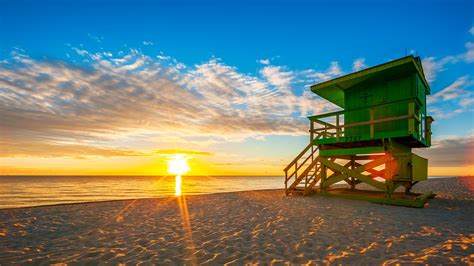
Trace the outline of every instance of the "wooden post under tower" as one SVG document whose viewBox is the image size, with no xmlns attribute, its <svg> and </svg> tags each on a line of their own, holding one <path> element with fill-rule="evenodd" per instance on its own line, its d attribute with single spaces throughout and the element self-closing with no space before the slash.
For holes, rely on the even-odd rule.
<svg viewBox="0 0 474 266">
<path fill-rule="evenodd" d="M 412 148 L 423 148 L 431 146 L 431 124 L 434 118 L 427 116 L 426 95 L 430 94 L 430 88 L 425 78 L 419 57 L 409 56 L 311 86 L 311 90 L 318 95 L 344 110 L 309 117 L 310 123 L 310 143 L 285 169 L 285 193 L 306 195 L 318 193 L 323 195 L 365 200 L 386 204 L 416 207 L 423 207 L 427 199 L 434 196 L 431 192 L 423 194 L 410 193 L 412 186 L 419 182 L 427 179 L 428 161 L 412 152 Z M 343 182 L 349 184 L 351 188 L 335 188 L 334 184 Z M 405 188 L 403 192 L 394 192 L 401 186 Z"/>
</svg>

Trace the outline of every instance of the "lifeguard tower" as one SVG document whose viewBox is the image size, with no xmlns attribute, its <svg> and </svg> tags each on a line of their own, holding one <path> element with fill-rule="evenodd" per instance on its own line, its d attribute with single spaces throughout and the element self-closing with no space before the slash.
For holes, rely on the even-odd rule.
<svg viewBox="0 0 474 266">
<path fill-rule="evenodd" d="M 419 57 L 408 56 L 312 86 L 311 90 L 316 94 L 342 108 L 344 110 L 309 117 L 310 123 L 310 143 L 285 169 L 285 195 L 295 194 L 306 195 L 317 193 L 322 195 L 365 200 L 380 203 L 416 207 L 423 207 L 429 197 L 434 197 L 433 193 L 417 194 L 410 191 L 416 183 L 427 179 L 428 161 L 412 152 L 412 148 L 431 147 L 431 129 L 432 117 L 427 116 L 426 95 L 430 95 L 430 88 L 425 78 Z M 348 183 L 347 188 L 342 188 L 335 183 Z M 404 192 L 394 192 L 400 186 L 405 187 Z"/>
</svg>

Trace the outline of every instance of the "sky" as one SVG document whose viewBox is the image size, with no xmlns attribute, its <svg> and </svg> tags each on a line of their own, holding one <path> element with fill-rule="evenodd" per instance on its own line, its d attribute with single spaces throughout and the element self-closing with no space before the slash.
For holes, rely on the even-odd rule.
<svg viewBox="0 0 474 266">
<path fill-rule="evenodd" d="M 474 175 L 473 99 L 474 77 L 474 1 L 123 1 L 0 1 L 0 174 L 9 175 L 166 175 L 166 161 L 172 153 L 185 153 L 188 157 L 192 175 L 283 175 L 282 169 L 309 143 L 307 116 L 338 110 L 335 106 L 312 93 L 308 86 L 333 78 L 411 54 L 421 57 L 425 74 L 431 88 L 428 115 L 434 116 L 432 148 L 413 152 L 429 158 L 429 175 Z"/>
</svg>

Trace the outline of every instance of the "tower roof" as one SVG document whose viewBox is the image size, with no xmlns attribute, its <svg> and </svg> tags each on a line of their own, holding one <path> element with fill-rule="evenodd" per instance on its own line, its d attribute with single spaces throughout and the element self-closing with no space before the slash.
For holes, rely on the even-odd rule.
<svg viewBox="0 0 474 266">
<path fill-rule="evenodd" d="M 344 108 L 344 91 L 360 83 L 376 77 L 383 77 L 388 78 L 399 75 L 417 72 L 425 86 L 427 95 L 430 94 L 430 88 L 425 78 L 420 58 L 411 55 L 372 67 L 346 75 L 311 86 L 311 90 L 315 93 L 333 103 L 343 108 Z"/>
</svg>

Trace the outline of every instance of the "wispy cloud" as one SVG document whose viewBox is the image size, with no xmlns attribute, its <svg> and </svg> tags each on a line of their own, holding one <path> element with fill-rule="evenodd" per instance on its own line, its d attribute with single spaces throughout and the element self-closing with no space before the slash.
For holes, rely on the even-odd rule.
<svg viewBox="0 0 474 266">
<path fill-rule="evenodd" d="M 148 156 L 148 153 L 130 149 L 122 149 L 118 148 L 88 145 L 68 143 L 64 143 L 52 141 L 39 141 L 34 139 L 30 140 L 22 140 L 22 142 L 12 142 L 7 139 L 0 142 L 3 151 L 0 153 L 0 157 L 37 157 L 35 156 L 44 157 L 71 157 L 83 159 L 89 156 L 114 157 L 133 156 Z"/>
<path fill-rule="evenodd" d="M 422 61 L 424 71 L 427 81 L 431 83 L 435 81 L 439 73 L 440 73 L 446 70 L 446 66 L 450 64 L 455 64 L 461 62 L 470 63 L 474 62 L 474 43 L 469 41 L 465 43 L 465 47 L 466 51 L 460 54 L 446 56 L 441 58 L 433 57 L 432 56 L 424 58 Z M 472 35 L 472 27 L 470 31 Z"/>
<path fill-rule="evenodd" d="M 365 58 L 359 58 L 355 60 L 354 60 L 353 64 L 352 69 L 354 72 L 357 71 L 359 71 L 367 67 L 365 64 Z"/>
<path fill-rule="evenodd" d="M 88 37 L 98 43 L 101 43 L 104 39 L 104 37 L 95 36 L 89 33 L 88 36 Z"/>
<path fill-rule="evenodd" d="M 463 55 L 462 53 L 462 60 L 463 58 L 466 62 L 470 63 L 474 62 L 474 43 L 472 42 L 467 42 L 465 45 L 466 51 Z"/>
<path fill-rule="evenodd" d="M 470 105 L 473 101 L 473 95 L 470 89 L 474 83 L 474 81 L 470 79 L 468 75 L 457 78 L 455 81 L 445 88 L 432 95 L 428 95 L 427 101 L 433 116 L 437 118 L 448 118 L 460 113 L 467 112 L 472 112 L 474 108 Z"/>
<path fill-rule="evenodd" d="M 454 63 L 457 61 L 455 57 L 451 56 L 448 56 L 443 58 L 439 59 L 435 57 L 427 57 L 422 60 L 423 69 L 426 77 L 427 81 L 431 83 L 435 81 L 439 73 L 440 73 L 446 70 L 445 66 L 450 63 Z"/>
<path fill-rule="evenodd" d="M 15 48 L 9 59 L 0 62 L 0 105 L 2 144 L 2 156 L 19 156 L 27 154 L 38 156 L 145 156 L 169 151 L 169 147 L 157 146 L 152 142 L 146 150 L 131 150 L 121 143 L 139 141 L 144 137 L 163 140 L 177 138 L 185 142 L 199 137 L 201 143 L 212 143 L 228 141 L 240 141 L 250 138 L 259 139 L 269 135 L 306 135 L 308 115 L 334 110 L 335 106 L 310 92 L 308 85 L 334 78 L 345 73 L 337 61 L 333 61 L 324 69 L 293 70 L 285 66 L 273 65 L 273 59 L 264 59 L 257 61 L 262 64 L 255 74 L 244 73 L 216 58 L 194 65 L 186 65 L 160 51 L 159 55 L 149 56 L 136 49 L 112 54 L 104 50 L 94 51 L 68 45 L 80 58 L 79 63 L 31 58 L 20 48 Z M 472 109 L 472 95 L 469 89 L 473 82 L 469 76 L 463 76 L 444 89 L 430 96 L 429 100 L 435 118 L 444 118 Z M 429 57 L 422 62 L 432 81 L 449 64 L 468 57 L 468 53 L 463 53 L 464 57 L 458 56 L 441 58 Z M 352 70 L 356 71 L 366 67 L 364 57 L 353 61 Z M 445 103 L 449 103 L 451 112 L 446 112 Z"/>
<path fill-rule="evenodd" d="M 319 71 L 311 69 L 304 71 L 306 78 L 311 79 L 309 80 L 314 80 L 314 82 L 320 82 L 328 80 L 334 78 L 343 74 L 343 72 L 337 61 L 331 61 L 330 64 L 329 68 L 324 71 Z"/>
<path fill-rule="evenodd" d="M 465 137 L 448 137 L 433 141 L 433 146 L 428 149 L 420 149 L 415 152 L 429 159 L 430 165 L 439 166 L 441 167 L 446 166 L 453 166 L 474 165 L 474 136 L 467 136 Z"/>
<path fill-rule="evenodd" d="M 446 101 L 456 99 L 460 99 L 458 98 L 469 96 L 470 93 L 464 89 L 465 86 L 469 86 L 472 82 L 469 81 L 469 76 L 463 76 L 461 77 L 460 77 L 454 82 L 445 88 L 438 92 L 428 98 L 428 102 L 429 104 L 441 101 Z"/>
<path fill-rule="evenodd" d="M 226 65 L 218 59 L 187 67 L 173 58 L 153 58 L 133 49 L 128 53 L 114 58 L 110 53 L 88 51 L 84 49 L 71 47 L 84 61 L 78 65 L 61 61 L 53 61 L 33 59 L 19 51 L 15 51 L 10 59 L 0 64 L 0 112 L 3 120 L 0 126 L 3 141 L 10 144 L 9 155 L 19 148 L 10 143 L 27 143 L 36 150 L 30 154 L 57 155 L 59 142 L 71 148 L 62 149 L 65 155 L 75 156 L 71 150 L 77 148 L 88 154 L 127 156 L 133 154 L 116 146 L 117 139 L 125 139 L 137 133 L 159 136 L 197 137 L 212 139 L 236 140 L 271 135 L 298 135 L 305 134 L 307 120 L 301 117 L 310 112 L 319 112 L 333 108 L 330 104 L 322 102 L 316 105 L 307 94 L 297 93 L 296 73 L 281 66 L 267 65 L 260 70 L 259 75 L 241 74 L 237 68 Z"/>
<path fill-rule="evenodd" d="M 182 154 L 193 155 L 197 155 L 210 156 L 215 155 L 215 153 L 203 151 L 188 150 L 172 149 L 170 150 L 157 150 L 153 152 L 156 154 L 163 155 Z"/>
<path fill-rule="evenodd" d="M 143 45 L 148 46 L 154 45 L 154 43 L 150 41 L 143 41 Z"/>
</svg>

